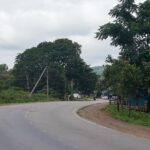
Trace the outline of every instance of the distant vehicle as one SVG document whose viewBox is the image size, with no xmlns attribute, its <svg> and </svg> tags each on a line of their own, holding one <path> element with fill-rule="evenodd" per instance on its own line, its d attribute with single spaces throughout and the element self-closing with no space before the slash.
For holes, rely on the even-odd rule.
<svg viewBox="0 0 150 150">
<path fill-rule="evenodd" d="M 108 92 L 109 91 L 105 90 L 103 92 L 102 90 L 101 98 L 104 99 L 108 99 Z"/>
<path fill-rule="evenodd" d="M 78 93 L 74 93 L 73 96 L 75 98 L 80 99 L 81 97 L 82 96 Z"/>
<path fill-rule="evenodd" d="M 108 99 L 108 96 L 101 96 L 102 99 Z"/>
</svg>

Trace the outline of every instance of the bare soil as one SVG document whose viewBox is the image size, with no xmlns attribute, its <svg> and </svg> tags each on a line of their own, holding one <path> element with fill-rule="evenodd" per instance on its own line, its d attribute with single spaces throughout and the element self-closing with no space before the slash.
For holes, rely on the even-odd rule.
<svg viewBox="0 0 150 150">
<path fill-rule="evenodd" d="M 103 110 L 108 104 L 95 104 L 83 108 L 78 111 L 78 113 L 80 116 L 85 118 L 96 123 L 104 126 L 110 128 L 121 131 L 122 132 L 144 138 L 150 139 L 150 127 L 141 126 L 139 125 L 129 124 L 129 123 L 114 119 L 107 113 Z"/>
</svg>

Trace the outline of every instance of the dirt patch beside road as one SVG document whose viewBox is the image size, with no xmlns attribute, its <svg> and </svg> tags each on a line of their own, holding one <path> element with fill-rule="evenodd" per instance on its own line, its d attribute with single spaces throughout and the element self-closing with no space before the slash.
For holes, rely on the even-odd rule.
<svg viewBox="0 0 150 150">
<path fill-rule="evenodd" d="M 130 124 L 119 120 L 114 119 L 107 113 L 103 110 L 101 109 L 105 108 L 106 105 L 109 105 L 107 104 L 93 104 L 95 105 L 88 106 L 83 108 L 78 111 L 78 113 L 80 116 L 85 118 L 96 123 L 104 126 L 110 128 L 121 131 L 122 132 L 133 135 L 150 139 L 150 127 L 145 127 L 143 126 Z"/>
</svg>

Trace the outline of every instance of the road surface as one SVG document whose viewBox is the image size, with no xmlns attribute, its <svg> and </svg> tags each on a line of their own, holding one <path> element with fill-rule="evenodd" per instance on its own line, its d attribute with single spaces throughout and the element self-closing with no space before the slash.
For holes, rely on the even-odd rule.
<svg viewBox="0 0 150 150">
<path fill-rule="evenodd" d="M 83 119 L 76 115 L 75 111 L 76 112 L 78 108 L 97 102 L 53 102 L 49 103 L 45 103 L 27 104 L 8 106 L 4 106 L 0 107 L 0 150 L 150 150 L 150 140 L 140 138 L 123 133 L 110 129 L 104 127 L 90 122 Z M 103 102 L 102 100 L 98 102 Z"/>
</svg>

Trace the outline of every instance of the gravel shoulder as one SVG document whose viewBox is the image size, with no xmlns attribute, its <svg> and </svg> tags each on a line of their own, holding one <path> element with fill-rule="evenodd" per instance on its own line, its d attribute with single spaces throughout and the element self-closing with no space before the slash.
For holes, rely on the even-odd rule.
<svg viewBox="0 0 150 150">
<path fill-rule="evenodd" d="M 118 120 L 114 119 L 107 113 L 102 110 L 107 104 L 95 104 L 83 108 L 78 111 L 78 114 L 82 117 L 87 119 L 96 123 L 104 126 L 110 128 L 123 132 L 129 134 L 136 136 L 145 138 L 150 140 L 150 127 L 148 127 L 137 125 L 131 124 Z"/>
</svg>

